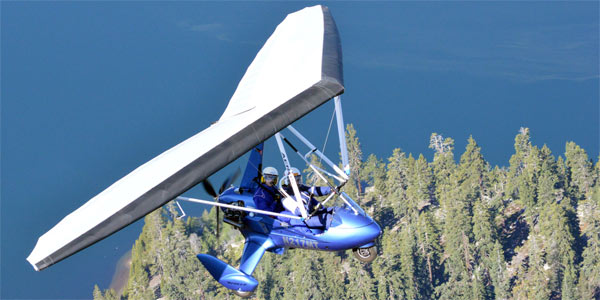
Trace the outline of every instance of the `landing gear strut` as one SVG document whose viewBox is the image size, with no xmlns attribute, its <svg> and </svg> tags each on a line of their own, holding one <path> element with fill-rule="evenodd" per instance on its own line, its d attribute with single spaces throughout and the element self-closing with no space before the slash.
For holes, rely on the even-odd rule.
<svg viewBox="0 0 600 300">
<path fill-rule="evenodd" d="M 369 263 L 371 262 L 376 258 L 377 254 L 377 250 L 376 246 L 371 246 L 373 247 L 363 248 L 355 248 L 352 250 L 355 257 L 362 262 Z"/>
</svg>

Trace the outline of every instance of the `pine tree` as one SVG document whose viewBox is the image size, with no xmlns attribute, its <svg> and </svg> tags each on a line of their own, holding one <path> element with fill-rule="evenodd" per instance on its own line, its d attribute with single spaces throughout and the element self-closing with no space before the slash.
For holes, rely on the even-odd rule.
<svg viewBox="0 0 600 300">
<path fill-rule="evenodd" d="M 478 273 L 476 275 L 477 281 L 482 283 L 484 287 L 480 292 L 478 289 L 478 293 L 482 298 L 491 299 L 506 299 L 509 297 L 508 290 L 508 282 L 505 272 L 505 262 L 498 236 L 493 224 L 493 218 L 490 207 L 485 201 L 477 201 L 474 206 L 473 229 L 477 259 L 478 260 L 476 269 Z"/>
<path fill-rule="evenodd" d="M 104 297 L 101 291 L 98 286 L 99 285 L 94 285 L 93 295 L 93 299 L 96 300 L 104 300 Z"/>
<path fill-rule="evenodd" d="M 346 294 L 344 298 L 349 299 L 376 299 L 375 287 L 372 274 L 366 265 L 353 258 L 349 258 L 344 263 L 348 263 L 348 272 L 346 272 L 347 279 L 346 288 Z"/>
<path fill-rule="evenodd" d="M 150 254 L 145 252 L 144 245 L 145 241 L 140 238 L 135 243 L 132 250 L 132 260 L 127 288 L 124 294 L 126 298 L 137 299 L 141 299 L 150 297 L 154 294 L 148 289 L 149 281 L 148 272 L 147 270 L 148 266 L 145 262 L 143 256 Z M 143 233 L 140 237 L 144 237 Z"/>
<path fill-rule="evenodd" d="M 305 175 L 305 181 L 304 181 L 307 185 L 314 186 L 322 185 L 324 186 L 326 185 L 314 170 L 309 166 L 307 168 L 302 171 Z M 317 155 L 313 154 L 312 154 L 309 161 L 316 167 L 319 168 L 323 169 L 323 167 L 322 163 L 320 159 Z"/>
<path fill-rule="evenodd" d="M 113 289 L 108 289 L 104 294 L 104 299 L 107 300 L 118 300 L 120 299 L 116 293 Z"/>
<path fill-rule="evenodd" d="M 348 154 L 349 163 L 351 167 L 349 184 L 346 185 L 346 189 L 348 194 L 352 197 L 356 197 L 358 200 L 363 193 L 361 181 L 362 177 L 361 173 L 363 161 L 363 155 L 356 131 L 352 124 L 348 124 L 346 128 L 346 139 Z"/>
<path fill-rule="evenodd" d="M 422 299 L 427 299 L 432 298 L 436 287 L 439 283 L 441 278 L 440 270 L 441 266 L 440 260 L 442 256 L 442 248 L 440 244 L 440 236 L 438 227 L 434 220 L 433 213 L 431 210 L 426 210 L 420 213 L 416 229 L 417 239 L 417 252 L 419 259 L 418 272 L 420 279 L 420 294 Z"/>
<path fill-rule="evenodd" d="M 385 200 L 382 210 L 382 214 L 385 213 L 386 217 L 381 221 L 383 221 L 381 225 L 385 227 L 394 227 L 401 218 L 405 216 L 407 199 L 406 191 L 408 184 L 408 176 L 409 170 L 408 161 L 404 153 L 399 149 L 395 149 L 391 157 L 388 159 L 389 163 L 387 164 Z"/>
<path fill-rule="evenodd" d="M 286 251 L 286 252 L 283 256 L 274 254 L 269 252 L 266 252 L 257 267 L 253 275 L 260 283 L 256 291 L 257 298 L 262 299 L 284 299 L 284 294 L 290 287 L 291 260 L 287 259 L 294 257 L 295 250 Z"/>
<path fill-rule="evenodd" d="M 576 294 L 576 278 L 575 257 L 573 229 L 568 217 L 570 206 L 559 203 L 563 197 L 561 191 L 556 187 L 560 186 L 557 166 L 548 148 L 544 146 L 540 151 L 533 151 L 538 157 L 538 171 L 535 175 L 537 184 L 535 192 L 536 203 L 531 209 L 529 222 L 533 228 L 527 241 L 529 261 L 526 268 L 519 275 L 519 281 L 515 290 L 515 295 L 538 299 L 544 299 L 550 297 L 560 297 L 564 299 L 574 299 Z"/>
<path fill-rule="evenodd" d="M 323 291 L 325 299 L 342 299 L 346 293 L 344 283 L 345 277 L 340 267 L 342 264 L 342 259 L 338 253 L 334 252 L 324 252 L 320 254 L 322 267 L 322 271 L 320 272 L 322 280 L 319 284 Z"/>
<path fill-rule="evenodd" d="M 413 154 L 409 154 L 408 158 L 405 159 L 404 164 L 406 168 L 406 184 L 405 197 L 401 198 L 398 208 L 398 215 L 406 222 L 410 224 L 415 221 L 418 214 L 417 204 L 419 196 L 418 190 L 419 188 L 417 181 L 418 181 L 415 170 L 416 161 L 412 155 Z"/>
<path fill-rule="evenodd" d="M 508 192 L 517 202 L 526 208 L 526 212 L 529 217 L 528 221 L 530 225 L 536 213 L 532 211 L 537 201 L 535 190 L 537 183 L 537 175 L 539 168 L 539 157 L 537 147 L 531 146 L 529 128 L 521 128 L 518 135 L 515 138 L 515 152 L 510 159 L 510 166 L 508 182 Z"/>
<path fill-rule="evenodd" d="M 570 186 L 572 194 L 576 200 L 581 200 L 585 199 L 585 195 L 589 192 L 593 184 L 592 167 L 592 163 L 589 161 L 587 153 L 581 148 L 573 142 L 567 142 L 565 151 L 567 171 L 567 175 L 570 179 Z"/>
<path fill-rule="evenodd" d="M 450 137 L 445 139 L 440 135 L 432 133 L 430 147 L 436 151 L 434 157 L 432 164 L 433 176 L 433 181 L 435 188 L 434 194 L 436 202 L 439 203 L 441 209 L 440 211 L 442 219 L 446 214 L 446 210 L 449 206 L 447 202 L 452 200 L 449 198 L 450 192 L 453 188 L 453 184 L 451 180 L 451 175 L 456 167 L 453 154 L 454 142 Z"/>
<path fill-rule="evenodd" d="M 149 299 L 154 297 L 154 292 L 149 285 L 151 278 L 160 274 L 162 266 L 158 258 L 158 253 L 163 250 L 159 248 L 158 242 L 162 233 L 162 229 L 165 221 L 162 214 L 162 209 L 159 209 L 147 215 L 144 219 L 145 223 L 139 238 L 134 244 L 132 251 L 132 261 L 130 271 L 129 279 L 123 296 L 129 299 Z"/>
<path fill-rule="evenodd" d="M 445 251 L 446 260 L 444 264 L 448 280 L 438 289 L 440 298 L 451 299 L 468 299 L 473 292 L 473 285 L 478 283 L 474 281 L 475 251 L 473 244 L 473 227 L 472 223 L 474 202 L 481 198 L 482 183 L 486 168 L 486 164 L 474 139 L 469 138 L 469 142 L 457 168 L 451 175 L 451 182 L 455 184 L 453 191 L 441 195 L 449 200 L 444 202 L 447 207 L 444 227 Z"/>
<path fill-rule="evenodd" d="M 579 277 L 579 282 L 578 286 L 581 299 L 596 299 L 600 298 L 600 186 L 597 182 L 591 190 L 588 207 L 589 211 L 582 220 L 583 226 L 583 237 L 588 241 L 582 255 L 583 259 L 581 263 Z M 596 163 L 597 168 L 599 163 Z"/>
<path fill-rule="evenodd" d="M 517 280 L 513 289 L 513 297 L 516 299 L 535 299 L 537 300 L 550 299 L 552 290 L 549 284 L 549 279 L 551 275 L 551 272 L 546 264 L 544 259 L 543 240 L 538 234 L 532 234 L 524 246 L 528 248 L 528 265 L 518 265 L 519 268 Z"/>
<path fill-rule="evenodd" d="M 407 189 L 407 194 L 412 212 L 409 214 L 413 215 L 413 220 L 416 220 L 416 215 L 423 210 L 432 204 L 432 171 L 429 166 L 422 153 L 417 160 L 409 164 L 413 167 L 409 177 L 409 185 Z"/>
<path fill-rule="evenodd" d="M 402 274 L 398 270 L 400 269 L 401 247 L 402 244 L 399 227 L 394 227 L 396 228 L 384 231 L 381 240 L 381 249 L 382 255 L 372 262 L 374 277 L 377 282 L 377 295 L 379 299 L 399 299 L 403 293 L 403 281 Z"/>
<path fill-rule="evenodd" d="M 119 300 L 120 298 L 113 289 L 110 289 L 106 290 L 103 294 L 102 292 L 97 285 L 94 286 L 93 295 L 93 299 L 96 300 Z"/>
<path fill-rule="evenodd" d="M 385 191 L 385 178 L 386 174 L 385 165 L 382 160 L 378 159 L 374 154 L 370 154 L 364 164 L 363 171 L 363 180 L 370 186 L 374 188 L 374 193 L 379 196 L 383 195 Z M 382 196 L 379 200 L 383 200 Z"/>
<path fill-rule="evenodd" d="M 186 230 L 182 221 L 174 217 L 167 225 L 161 243 L 164 250 L 161 254 L 161 259 L 164 263 L 163 268 L 163 273 L 161 279 L 161 293 L 169 299 L 197 299 L 196 291 L 197 287 L 194 277 L 199 277 L 200 273 L 200 269 L 199 263 L 191 249 L 190 243 L 185 234 Z"/>
<path fill-rule="evenodd" d="M 573 208 L 568 204 L 558 202 L 564 198 L 560 190 L 556 188 L 559 184 L 559 179 L 556 169 L 556 164 L 548 149 L 545 145 L 541 150 L 542 158 L 542 163 L 537 194 L 541 206 L 540 223 L 541 231 L 549 242 L 547 246 L 547 261 L 551 263 L 552 269 L 555 271 L 551 280 L 552 288 L 555 293 L 561 293 L 563 299 L 574 299 L 576 286 L 575 264 L 575 236 L 572 235 L 579 232 L 570 227 L 577 223 L 569 221 L 569 213 L 573 212 Z"/>
<path fill-rule="evenodd" d="M 414 234 L 414 230 L 411 229 L 411 225 L 407 225 L 402 227 L 400 235 L 400 276 L 402 279 L 402 286 L 403 298 L 408 299 L 417 299 L 419 292 L 417 273 L 417 265 L 415 251 L 416 253 L 416 243 Z"/>
<path fill-rule="evenodd" d="M 283 299 L 325 299 L 325 298 L 320 288 L 321 284 L 322 269 L 318 256 L 315 252 L 303 250 L 296 251 L 293 251 L 290 263 L 288 276 L 282 280 L 291 279 L 289 284 L 285 289 L 285 293 Z"/>
</svg>

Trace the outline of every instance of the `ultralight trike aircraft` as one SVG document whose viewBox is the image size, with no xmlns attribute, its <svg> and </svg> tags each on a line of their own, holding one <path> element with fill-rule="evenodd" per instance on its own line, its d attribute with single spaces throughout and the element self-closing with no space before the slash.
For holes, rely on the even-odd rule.
<svg viewBox="0 0 600 300">
<path fill-rule="evenodd" d="M 40 238 L 27 260 L 39 271 L 101 240 L 173 200 L 195 202 L 217 206 L 224 212 L 224 221 L 240 230 L 246 239 L 240 265 L 237 269 L 212 256 L 199 254 L 198 259 L 218 282 L 243 297 L 251 296 L 259 283 L 251 276 L 265 251 L 283 254 L 286 249 L 295 248 L 330 251 L 353 249 L 356 257 L 365 262 L 371 262 L 376 256 L 375 240 L 381 233 L 380 227 L 341 189 L 349 179 L 350 169 L 346 146 L 340 95 L 344 92 L 341 45 L 337 28 L 328 8 L 317 5 L 288 15 L 266 42 L 246 71 L 222 116 L 208 128 L 159 155 L 122 178 L 67 216 Z M 261 174 L 264 141 L 275 135 L 293 193 L 287 193 L 280 188 L 287 198 L 297 202 L 299 215 L 257 209 L 253 199 Z M 341 154 L 341 166 L 336 165 L 290 124 L 332 99 L 334 103 Z M 318 177 L 321 183 L 330 187 L 333 192 L 312 211 L 305 209 L 303 198 L 290 168 L 284 143 L 304 161 Z M 229 187 L 237 176 L 230 177 L 221 187 L 218 195 L 207 178 L 247 152 L 251 153 L 239 187 Z M 189 198 L 180 195 L 202 182 L 205 188 L 217 201 L 211 201 Z M 309 149 L 304 155 L 282 132 L 285 128 Z M 314 154 L 321 158 L 329 167 L 329 171 L 314 165 L 308 158 Z M 314 219 L 327 220 L 315 225 Z M 337 200 L 340 206 L 329 206 Z"/>
</svg>

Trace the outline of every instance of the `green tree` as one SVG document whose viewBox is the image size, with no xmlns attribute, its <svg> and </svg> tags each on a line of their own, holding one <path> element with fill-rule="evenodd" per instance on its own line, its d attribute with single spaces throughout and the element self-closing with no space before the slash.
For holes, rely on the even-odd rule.
<svg viewBox="0 0 600 300">
<path fill-rule="evenodd" d="M 99 285 L 94 285 L 93 295 L 93 299 L 96 300 L 104 300 L 104 297 L 101 291 L 98 286 Z"/>
<path fill-rule="evenodd" d="M 483 290 L 476 290 L 477 294 L 482 296 L 474 298 L 499 299 L 508 299 L 509 295 L 508 293 L 509 283 L 506 276 L 505 263 L 502 247 L 499 240 L 496 229 L 494 227 L 492 210 L 486 201 L 477 201 L 474 206 L 473 229 L 477 260 L 476 275 L 477 281 L 482 283 Z"/>
<path fill-rule="evenodd" d="M 532 299 L 546 299 L 550 297 L 560 297 L 564 299 L 576 299 L 576 278 L 575 257 L 573 229 L 568 217 L 569 207 L 559 203 L 563 197 L 561 191 L 556 187 L 560 185 L 557 166 L 548 148 L 544 146 L 541 150 L 533 152 L 538 156 L 538 171 L 535 175 L 537 184 L 535 192 L 536 203 L 531 208 L 529 224 L 533 227 L 526 245 L 528 249 L 528 260 L 527 268 L 522 268 L 515 291 L 515 295 Z"/>
<path fill-rule="evenodd" d="M 560 293 L 563 299 L 576 299 L 576 269 L 574 265 L 576 257 L 575 246 L 575 236 L 572 234 L 579 232 L 571 227 L 577 223 L 569 221 L 569 213 L 573 211 L 572 206 L 559 203 L 564 197 L 560 189 L 555 188 L 559 185 L 559 178 L 556 163 L 548 148 L 544 146 L 541 151 L 542 157 L 542 162 L 537 193 L 541 207 L 540 222 L 541 232 L 550 242 L 546 248 L 547 260 L 554 271 L 551 278 L 552 289 L 556 293 Z"/>
<path fill-rule="evenodd" d="M 346 294 L 344 298 L 349 299 L 374 299 L 376 298 L 374 281 L 371 273 L 367 266 L 360 262 L 356 259 L 350 258 L 343 263 L 348 263 L 348 272 L 346 272 L 347 283 L 346 284 Z"/>
<path fill-rule="evenodd" d="M 308 167 L 302 171 L 305 175 L 304 180 L 305 178 L 305 183 L 309 185 L 327 185 L 323 181 L 313 169 L 309 166 L 306 166 Z M 319 168 L 323 169 L 323 167 L 322 163 L 320 159 L 317 155 L 313 154 L 312 154 L 309 161 L 316 167 Z"/>
<path fill-rule="evenodd" d="M 347 183 L 347 193 L 358 200 L 363 192 L 361 184 L 362 174 L 363 155 L 360 143 L 358 139 L 356 130 L 352 124 L 348 124 L 346 128 L 346 139 L 348 154 L 349 163 L 351 167 L 349 185 Z"/>
<path fill-rule="evenodd" d="M 407 225 L 402 227 L 400 235 L 400 276 L 402 279 L 402 286 L 403 298 L 408 299 L 417 299 L 419 292 L 418 278 L 416 256 L 416 240 L 414 234 L 414 230 L 411 229 L 411 225 Z"/>
<path fill-rule="evenodd" d="M 581 200 L 585 199 L 585 195 L 590 192 L 593 183 L 592 168 L 592 163 L 589 161 L 587 153 L 581 148 L 573 142 L 567 142 L 565 151 L 567 171 L 567 175 L 570 179 L 570 186 L 572 194 L 576 200 Z"/>
<path fill-rule="evenodd" d="M 429 210 L 425 210 L 419 214 L 416 230 L 417 238 L 417 253 L 419 257 L 419 268 L 418 272 L 420 279 L 420 294 L 423 299 L 427 299 L 432 298 L 436 287 L 440 282 L 442 274 L 440 274 L 442 250 L 438 225 L 434 222 L 433 211 Z"/>
<path fill-rule="evenodd" d="M 385 163 L 381 160 L 377 158 L 374 154 L 370 154 L 364 164 L 363 169 L 363 180 L 370 186 L 374 188 L 374 193 L 378 195 L 378 196 L 382 196 L 385 191 L 385 175 L 386 177 Z M 383 196 L 378 200 L 382 200 Z"/>
<path fill-rule="evenodd" d="M 163 269 L 160 287 L 161 293 L 169 299 L 195 299 L 199 296 L 196 293 L 197 288 L 196 278 L 200 276 L 199 267 L 199 263 L 192 252 L 190 242 L 185 234 L 186 230 L 182 221 L 175 218 L 166 226 L 161 243 L 161 247 L 165 250 L 160 252 L 160 258 L 163 263 Z"/>
<path fill-rule="evenodd" d="M 406 190 L 409 201 L 409 206 L 411 211 L 412 219 L 416 221 L 416 215 L 423 210 L 432 204 L 432 171 L 422 153 L 416 161 L 412 160 L 412 157 L 409 158 L 412 169 L 409 176 L 409 184 Z"/>
<path fill-rule="evenodd" d="M 318 285 L 322 288 L 325 299 L 342 299 L 346 293 L 344 284 L 342 284 L 345 280 L 345 276 L 344 272 L 341 272 L 340 267 L 342 264 L 342 258 L 337 252 L 324 252 L 320 254 L 321 259 L 320 262 L 322 266 L 322 271 L 320 272 L 322 280 Z"/>
<path fill-rule="evenodd" d="M 451 299 L 469 299 L 474 290 L 479 293 L 480 288 L 472 289 L 479 282 L 471 280 L 474 278 L 473 270 L 476 263 L 475 251 L 473 243 L 473 228 L 472 224 L 473 212 L 473 204 L 481 198 L 482 183 L 486 169 L 486 164 L 478 146 L 471 136 L 465 151 L 461 157 L 459 166 L 451 175 L 451 182 L 455 185 L 452 191 L 441 196 L 448 198 L 444 205 L 447 205 L 444 232 L 446 260 L 444 264 L 445 270 L 449 280 L 441 285 L 438 290 L 440 298 Z"/>
<path fill-rule="evenodd" d="M 582 212 L 583 237 L 586 239 L 587 243 L 582 255 L 583 259 L 580 266 L 579 281 L 578 285 L 581 299 L 596 299 L 600 298 L 600 186 L 597 182 L 592 189 L 586 207 L 581 210 Z"/>
<path fill-rule="evenodd" d="M 151 277 L 159 276 L 162 271 L 162 265 L 158 257 L 158 253 L 163 250 L 159 246 L 158 242 L 161 238 L 162 234 L 162 229 L 165 223 L 165 219 L 162 213 L 162 209 L 159 209 L 147 215 L 144 219 L 145 223 L 142 232 L 132 248 L 132 259 L 128 283 L 124 292 L 124 297 L 130 299 L 149 299 L 154 297 L 154 291 L 149 285 Z"/>
<path fill-rule="evenodd" d="M 449 202 L 452 201 L 451 196 L 451 192 L 454 188 L 454 184 L 451 179 L 451 175 L 454 171 L 456 167 L 453 151 L 454 147 L 454 140 L 450 138 L 444 138 L 440 135 L 433 133 L 431 137 L 430 148 L 435 150 L 434 158 L 431 164 L 433 173 L 433 180 L 435 200 L 439 205 L 441 210 L 440 209 L 441 218 L 445 217 L 449 206 Z"/>
<path fill-rule="evenodd" d="M 533 146 L 530 141 L 530 134 L 528 128 L 521 128 L 518 135 L 515 138 L 515 145 L 514 143 L 515 152 L 510 159 L 510 163 L 508 183 L 508 191 L 514 200 L 526 208 L 526 212 L 529 216 L 528 221 L 531 224 L 536 212 L 531 210 L 535 207 L 537 201 L 536 194 L 537 177 L 540 166 L 539 165 L 540 162 L 537 147 Z"/>
<path fill-rule="evenodd" d="M 537 234 L 532 234 L 523 247 L 527 247 L 528 259 L 528 265 L 518 265 L 519 270 L 513 293 L 513 297 L 516 299 L 530 299 L 541 300 L 550 299 L 552 291 L 548 281 L 551 272 L 545 262 L 542 237 Z"/>
<path fill-rule="evenodd" d="M 401 248 L 402 244 L 399 227 L 401 226 L 399 225 L 393 229 L 385 230 L 381 238 L 381 247 L 382 253 L 377 259 L 372 262 L 373 266 L 374 279 L 377 281 L 377 295 L 379 299 L 399 299 L 403 293 L 403 279 L 402 274 L 398 271 L 400 268 Z"/>
</svg>

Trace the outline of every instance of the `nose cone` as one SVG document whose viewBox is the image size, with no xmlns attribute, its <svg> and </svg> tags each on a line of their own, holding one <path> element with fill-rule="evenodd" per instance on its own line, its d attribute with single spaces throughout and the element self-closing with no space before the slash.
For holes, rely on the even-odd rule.
<svg viewBox="0 0 600 300">
<path fill-rule="evenodd" d="M 330 227 L 327 231 L 326 236 L 327 240 L 336 244 L 338 249 L 331 249 L 334 250 L 338 250 L 349 249 L 362 246 L 376 239 L 381 233 L 381 229 L 379 225 L 368 216 L 364 215 L 357 215 L 350 211 L 344 209 L 342 210 L 337 210 L 334 215 L 334 218 Z"/>
<path fill-rule="evenodd" d="M 364 237 L 366 240 L 371 241 L 375 239 L 381 234 L 381 230 L 380 226 L 376 222 L 371 219 L 372 223 L 368 225 L 363 227 L 357 228 L 358 234 Z"/>
</svg>

